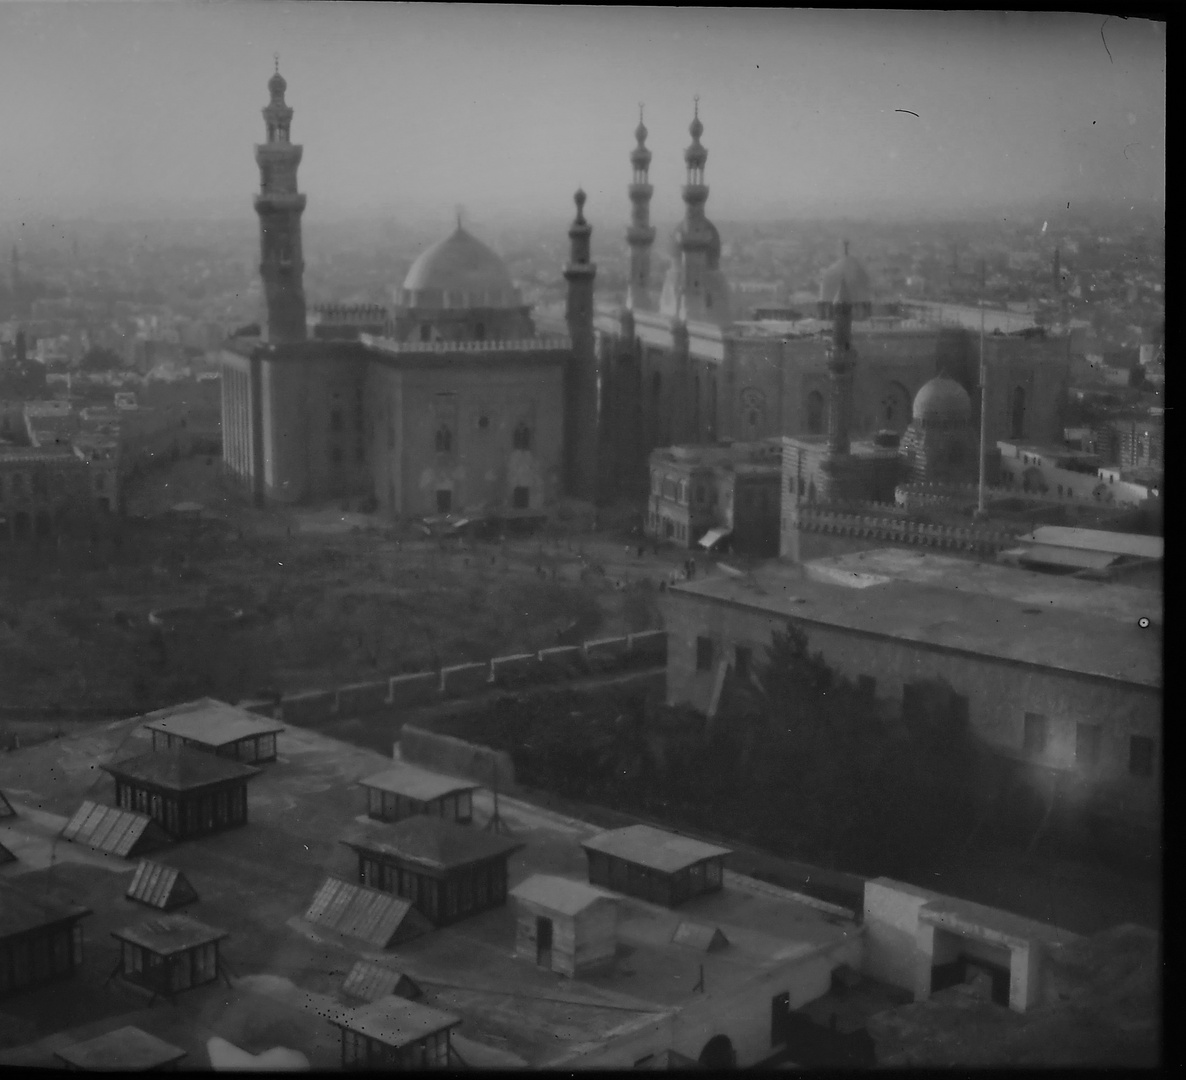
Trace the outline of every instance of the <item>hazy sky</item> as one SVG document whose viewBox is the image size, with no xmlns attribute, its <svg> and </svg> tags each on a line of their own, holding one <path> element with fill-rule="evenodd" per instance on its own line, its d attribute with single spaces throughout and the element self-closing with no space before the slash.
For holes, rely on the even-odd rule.
<svg viewBox="0 0 1186 1080">
<path fill-rule="evenodd" d="M 309 196 L 308 217 L 374 209 L 448 217 L 459 202 L 474 216 L 511 213 L 567 214 L 571 192 L 582 183 L 594 224 L 624 224 L 637 103 L 645 101 L 657 219 L 676 217 L 694 94 L 700 94 L 711 214 L 721 219 L 783 214 L 950 208 L 1054 197 L 1069 201 L 1165 198 L 1165 35 L 1163 24 L 1094 15 L 689 9 L 491 7 L 224 0 L 220 2 L 0 2 L 0 225 L 48 212 L 68 217 L 116 207 L 154 211 L 184 205 L 248 212 L 259 179 L 251 147 L 263 137 L 262 109 L 275 51 L 288 81 L 294 140 L 306 147 L 299 182 Z"/>
</svg>

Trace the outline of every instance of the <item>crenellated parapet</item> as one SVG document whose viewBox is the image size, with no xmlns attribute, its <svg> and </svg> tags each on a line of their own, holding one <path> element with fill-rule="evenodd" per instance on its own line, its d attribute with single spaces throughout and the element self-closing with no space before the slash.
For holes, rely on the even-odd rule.
<svg viewBox="0 0 1186 1080">
<path fill-rule="evenodd" d="M 904 516 L 882 515 L 867 512 L 861 513 L 810 505 L 800 505 L 793 516 L 790 526 L 805 532 L 922 546 L 987 555 L 993 555 L 1015 543 L 1012 534 L 998 530 L 966 526 L 953 526 L 921 522 Z"/>
</svg>

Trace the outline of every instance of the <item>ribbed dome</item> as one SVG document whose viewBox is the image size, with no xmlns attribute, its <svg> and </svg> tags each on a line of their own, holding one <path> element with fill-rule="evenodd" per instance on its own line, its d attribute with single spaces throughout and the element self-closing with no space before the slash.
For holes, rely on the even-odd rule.
<svg viewBox="0 0 1186 1080">
<path fill-rule="evenodd" d="M 499 256 L 459 225 L 453 234 L 424 251 L 413 263 L 403 283 L 405 302 L 414 306 L 435 306 L 444 304 L 448 293 L 450 306 L 517 307 L 521 302 L 509 272 Z"/>
<path fill-rule="evenodd" d="M 854 257 L 848 254 L 846 241 L 843 256 L 825 270 L 821 278 L 820 301 L 824 303 L 835 303 L 841 280 L 845 281 L 848 291 L 848 300 L 852 305 L 872 303 L 871 284 L 869 276 L 863 265 Z"/>
<path fill-rule="evenodd" d="M 957 381 L 941 374 L 928 382 L 917 392 L 912 409 L 913 420 L 922 423 L 938 423 L 947 425 L 970 424 L 972 410 L 969 395 Z"/>
</svg>

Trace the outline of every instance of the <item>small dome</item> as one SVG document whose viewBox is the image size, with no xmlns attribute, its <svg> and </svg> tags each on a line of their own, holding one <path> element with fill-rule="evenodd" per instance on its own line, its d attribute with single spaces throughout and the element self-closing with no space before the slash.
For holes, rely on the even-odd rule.
<svg viewBox="0 0 1186 1080">
<path fill-rule="evenodd" d="M 843 256 L 824 271 L 821 279 L 820 298 L 821 303 L 835 303 L 842 279 L 846 283 L 848 294 L 848 301 L 854 305 L 871 303 L 872 299 L 870 278 L 862 263 L 847 252 L 847 242 L 845 242 Z"/>
<path fill-rule="evenodd" d="M 403 283 L 405 302 L 410 306 L 436 306 L 445 304 L 445 295 L 471 297 L 470 306 L 493 307 L 518 307 L 521 301 L 510 274 L 501 258 L 459 225 L 453 234 L 424 251 L 413 263 Z"/>
<path fill-rule="evenodd" d="M 287 85 L 286 81 L 282 75 L 277 70 L 269 80 L 268 87 L 270 94 L 273 98 L 283 98 L 286 91 Z"/>
<path fill-rule="evenodd" d="M 972 411 L 970 397 L 963 387 L 952 378 L 940 375 L 927 382 L 918 392 L 913 402 L 912 413 L 914 422 L 927 423 L 939 423 L 947 425 L 970 424 Z"/>
</svg>

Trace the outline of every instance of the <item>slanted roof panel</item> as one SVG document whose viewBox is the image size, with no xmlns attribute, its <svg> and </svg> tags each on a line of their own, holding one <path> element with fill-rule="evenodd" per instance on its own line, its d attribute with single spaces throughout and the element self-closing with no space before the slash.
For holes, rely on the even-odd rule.
<svg viewBox="0 0 1186 1080">
<path fill-rule="evenodd" d="M 511 896 L 565 916 L 574 916 L 601 901 L 613 901 L 617 899 L 613 894 L 581 882 L 556 876 L 537 874 L 530 877 L 510 891 Z"/>
<path fill-rule="evenodd" d="M 374 1002 L 386 996 L 398 996 L 414 1000 L 421 997 L 422 992 L 412 979 L 397 969 L 368 960 L 360 960 L 352 968 L 342 986 L 342 993 L 367 1002 Z"/>
<path fill-rule="evenodd" d="M 728 947 L 729 941 L 719 927 L 685 921 L 680 923 L 672 937 L 672 943 L 686 946 L 702 952 L 713 952 Z"/>
<path fill-rule="evenodd" d="M 150 1071 L 176 1062 L 187 1056 L 185 1051 L 134 1026 L 126 1026 L 100 1036 L 57 1050 L 55 1056 L 76 1068 L 91 1071 Z"/>
<path fill-rule="evenodd" d="M 0 791 L 0 818 L 5 818 L 15 816 L 16 812 L 7 798 L 4 792 Z"/>
<path fill-rule="evenodd" d="M 377 948 L 387 948 L 393 943 L 412 907 L 411 902 L 388 893 L 329 877 L 319 889 L 304 916 L 306 921 L 367 943 Z"/>
<path fill-rule="evenodd" d="M 186 877 L 176 868 L 143 859 L 137 867 L 126 894 L 126 898 L 163 910 L 169 910 L 194 901 L 199 897 Z"/>
<path fill-rule="evenodd" d="M 63 839 L 90 847 L 98 851 L 126 858 L 141 850 L 162 846 L 170 842 L 170 838 L 153 819 L 145 815 L 85 800 L 60 833 Z"/>
<path fill-rule="evenodd" d="M 602 833 L 581 843 L 586 850 L 599 852 L 665 873 L 673 873 L 707 859 L 731 855 L 731 850 L 644 825 L 634 825 Z"/>
<path fill-rule="evenodd" d="M 16 861 L 16 856 L 2 843 L 0 843 L 0 865 L 15 861 Z"/>
<path fill-rule="evenodd" d="M 163 732 L 214 748 L 218 748 L 249 738 L 284 731 L 284 725 L 212 698 L 205 698 L 146 715 L 145 729 Z"/>
</svg>

